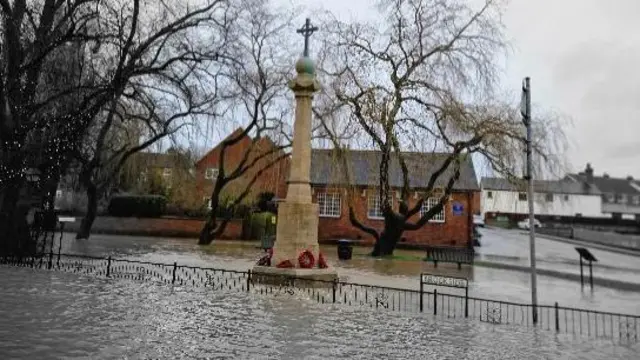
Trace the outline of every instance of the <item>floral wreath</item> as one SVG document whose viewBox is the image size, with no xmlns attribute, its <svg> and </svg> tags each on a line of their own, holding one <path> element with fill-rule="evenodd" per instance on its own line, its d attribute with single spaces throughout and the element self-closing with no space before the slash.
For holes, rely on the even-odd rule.
<svg viewBox="0 0 640 360">
<path fill-rule="evenodd" d="M 314 267 L 315 263 L 315 259 L 313 255 L 310 250 L 305 250 L 299 255 L 298 260 L 300 267 L 306 269 L 310 269 Z"/>
</svg>

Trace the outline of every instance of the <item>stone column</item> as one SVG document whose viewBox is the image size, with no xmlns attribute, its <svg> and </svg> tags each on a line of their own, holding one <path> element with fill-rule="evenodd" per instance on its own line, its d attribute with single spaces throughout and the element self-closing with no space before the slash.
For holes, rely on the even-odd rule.
<svg viewBox="0 0 640 360">
<path fill-rule="evenodd" d="M 288 259 L 295 267 L 299 267 L 298 257 L 303 251 L 308 250 L 312 252 L 317 263 L 319 255 L 318 236 L 318 206 L 312 202 L 310 182 L 311 140 L 312 102 L 313 93 L 319 90 L 320 86 L 316 79 L 313 61 L 309 57 L 303 56 L 296 64 L 297 76 L 289 82 L 289 86 L 295 94 L 296 107 L 295 111 L 294 130 L 290 172 L 287 194 L 285 201 L 279 205 L 276 240 L 273 250 L 272 267 Z"/>
</svg>

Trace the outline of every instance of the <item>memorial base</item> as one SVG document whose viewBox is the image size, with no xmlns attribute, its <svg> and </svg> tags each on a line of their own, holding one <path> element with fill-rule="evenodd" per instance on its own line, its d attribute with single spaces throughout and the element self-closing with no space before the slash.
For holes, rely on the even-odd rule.
<svg viewBox="0 0 640 360">
<path fill-rule="evenodd" d="M 334 268 L 316 269 L 288 268 L 282 268 L 262 266 L 254 266 L 251 272 L 251 276 L 252 282 L 280 286 L 292 286 L 304 288 L 328 288 L 333 286 L 333 282 L 338 279 L 338 274 Z"/>
</svg>

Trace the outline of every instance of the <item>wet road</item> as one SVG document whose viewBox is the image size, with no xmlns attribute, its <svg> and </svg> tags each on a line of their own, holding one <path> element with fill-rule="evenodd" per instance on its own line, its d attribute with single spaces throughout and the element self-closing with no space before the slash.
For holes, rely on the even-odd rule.
<svg viewBox="0 0 640 360">
<path fill-rule="evenodd" d="M 335 247 L 323 246 L 323 251 L 330 263 L 336 267 L 340 276 L 343 280 L 357 283 L 415 289 L 419 289 L 419 275 L 423 272 L 436 273 L 446 275 L 462 275 L 470 279 L 470 296 L 523 303 L 530 303 L 530 275 L 524 272 L 503 270 L 476 266 L 463 268 L 461 272 L 454 266 L 444 266 L 440 264 L 437 269 L 427 262 L 378 259 L 373 259 L 364 255 L 368 249 L 354 248 L 354 258 L 349 261 L 338 261 Z M 63 242 L 63 252 L 92 255 L 113 256 L 165 263 L 179 262 L 179 264 L 240 270 L 244 271 L 251 268 L 261 253 L 255 242 L 216 242 L 210 246 L 203 247 L 196 245 L 194 240 L 147 237 L 132 237 L 101 235 L 93 235 L 90 241 L 77 241 L 69 234 Z M 632 314 L 640 314 L 640 293 L 606 288 L 596 288 L 593 292 L 589 288 L 581 289 L 580 283 L 546 276 L 538 276 L 538 296 L 540 304 L 553 305 L 556 301 L 561 305 L 610 312 L 618 312 Z M 451 289 L 444 292 L 457 293 L 458 289 Z M 483 238 L 483 249 L 488 236 Z"/>
<path fill-rule="evenodd" d="M 480 255 L 479 259 L 525 266 L 529 266 L 529 237 L 521 230 L 487 229 L 481 229 L 482 236 L 481 241 L 482 246 L 475 249 Z M 584 245 L 599 261 L 593 264 L 594 276 L 604 278 L 636 283 L 640 283 L 640 257 L 609 252 Z M 580 274 L 579 258 L 574 245 L 538 237 L 536 237 L 536 260 L 538 268 L 560 271 L 568 273 Z M 585 274 L 589 269 L 585 267 Z"/>
<path fill-rule="evenodd" d="M 227 293 L 148 284 L 125 280 L 109 280 L 64 273 L 0 266 L 0 359 L 203 359 L 518 359 L 638 359 L 639 345 L 614 345 L 610 342 L 554 334 L 536 329 L 494 325 L 478 322 L 376 311 L 368 308 L 324 305 L 302 301 L 288 297 L 255 296 L 244 293 Z"/>
</svg>

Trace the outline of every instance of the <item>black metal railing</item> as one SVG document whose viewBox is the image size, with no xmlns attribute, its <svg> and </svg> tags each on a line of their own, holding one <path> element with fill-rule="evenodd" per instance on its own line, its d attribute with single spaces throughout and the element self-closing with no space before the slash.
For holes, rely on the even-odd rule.
<svg viewBox="0 0 640 360">
<path fill-rule="evenodd" d="M 466 291 L 463 296 L 439 291 L 416 290 L 367 285 L 337 281 L 325 281 L 277 276 L 278 281 L 263 281 L 269 275 L 242 271 L 171 264 L 79 255 L 49 253 L 26 258 L 8 257 L 0 258 L 0 264 L 62 271 L 95 276 L 153 282 L 177 286 L 200 287 L 218 290 L 294 296 L 320 303 L 343 304 L 349 306 L 364 306 L 381 310 L 431 314 L 435 316 L 475 320 L 493 324 L 506 324 L 524 326 L 534 326 L 550 331 L 616 340 L 622 342 L 637 342 L 640 329 L 640 316 L 562 307 L 556 303 L 552 306 L 537 305 L 537 324 L 533 323 L 531 305 L 471 297 Z M 317 283 L 309 287 L 311 281 Z"/>
</svg>

